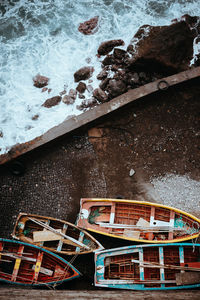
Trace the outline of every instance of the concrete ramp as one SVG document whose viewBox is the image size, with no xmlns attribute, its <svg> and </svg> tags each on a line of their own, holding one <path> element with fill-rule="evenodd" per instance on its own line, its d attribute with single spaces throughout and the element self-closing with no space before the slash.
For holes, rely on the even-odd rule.
<svg viewBox="0 0 200 300">
<path fill-rule="evenodd" d="M 75 117 L 73 117 L 52 128 L 44 134 L 28 142 L 16 145 L 11 148 L 9 152 L 0 156 L 0 165 L 10 161 L 15 158 L 32 150 L 58 138 L 93 121 L 118 109 L 134 101 L 142 98 L 157 91 L 161 90 L 165 90 L 169 87 L 189 80 L 200 76 L 200 67 L 196 67 L 180 73 L 160 79 L 156 81 L 149 83 L 138 88 L 133 89 L 115 98 L 108 102 L 99 105 Z"/>
</svg>

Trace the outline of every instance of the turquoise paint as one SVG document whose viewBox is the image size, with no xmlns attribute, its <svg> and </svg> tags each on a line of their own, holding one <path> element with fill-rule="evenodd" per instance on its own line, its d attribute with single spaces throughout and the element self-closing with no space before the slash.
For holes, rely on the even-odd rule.
<svg viewBox="0 0 200 300">
<path fill-rule="evenodd" d="M 98 268 L 99 268 L 104 265 L 104 261 L 107 257 L 118 254 L 118 255 L 132 253 L 134 249 L 135 250 L 140 251 L 140 249 L 148 247 L 158 247 L 159 249 L 159 255 L 163 257 L 164 260 L 164 247 L 175 246 L 179 246 L 179 252 L 180 258 L 184 259 L 184 246 L 191 246 L 192 248 L 193 244 L 191 243 L 175 243 L 173 244 L 159 244 L 141 245 L 137 245 L 124 247 L 105 250 L 103 250 L 96 252 L 96 262 L 95 282 L 95 286 L 99 286 L 103 287 L 133 290 L 172 290 L 187 289 L 198 288 L 200 287 L 200 283 L 196 284 L 179 286 L 169 287 L 165 287 L 165 284 L 161 284 L 161 286 L 159 287 L 145 287 L 144 284 L 140 284 L 128 283 L 127 284 L 123 283 L 120 284 L 120 283 L 119 279 L 117 284 L 114 284 L 106 283 L 106 280 L 104 278 L 104 272 L 98 272 Z M 161 280 L 165 280 L 164 275 L 164 273 L 161 277 Z M 195 244 L 196 247 L 200 247 L 200 244 Z M 139 275 L 143 277 L 144 274 Z"/>
<path fill-rule="evenodd" d="M 15 240 L 11 240 L 3 238 L 0 238 L 0 242 L 7 242 L 14 243 L 27 246 L 34 248 L 35 248 L 42 251 L 50 254 L 63 262 L 69 266 L 75 271 L 79 274 L 71 278 L 67 278 L 63 280 L 50 282 L 49 283 L 33 284 L 26 284 L 14 282 L 8 280 L 2 279 L 0 277 L 0 281 L 8 283 L 20 285 L 27 286 L 40 286 L 58 284 L 64 282 L 80 277 L 82 274 L 70 263 L 61 257 L 54 253 L 48 250 L 38 246 Z"/>
</svg>

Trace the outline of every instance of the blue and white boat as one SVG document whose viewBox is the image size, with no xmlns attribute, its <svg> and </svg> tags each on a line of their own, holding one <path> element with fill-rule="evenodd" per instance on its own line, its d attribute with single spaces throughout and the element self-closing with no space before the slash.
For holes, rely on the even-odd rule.
<svg viewBox="0 0 200 300">
<path fill-rule="evenodd" d="M 95 252 L 95 286 L 100 287 L 135 290 L 163 290 L 186 289 L 200 287 L 200 244 L 184 243 L 174 243 L 176 244 L 138 245 L 104 250 Z"/>
</svg>

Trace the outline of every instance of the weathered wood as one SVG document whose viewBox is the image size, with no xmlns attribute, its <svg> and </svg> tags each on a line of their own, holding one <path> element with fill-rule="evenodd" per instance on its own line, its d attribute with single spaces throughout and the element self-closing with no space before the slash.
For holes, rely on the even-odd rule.
<svg viewBox="0 0 200 300">
<path fill-rule="evenodd" d="M 42 231 L 34 231 L 33 234 L 33 241 L 35 242 L 52 241 L 63 239 L 61 238 L 63 237 L 55 233 L 48 230 L 44 230 Z M 55 230 L 61 233 L 62 232 L 61 229 L 57 229 L 59 230 Z"/>
<path fill-rule="evenodd" d="M 40 267 L 40 271 L 39 272 L 46 275 L 51 276 L 53 275 L 53 271 L 49 269 L 42 267 Z M 35 265 L 33 265 L 32 270 L 36 271 L 35 270 Z"/>
<path fill-rule="evenodd" d="M 86 245 L 78 241 L 71 237 L 66 235 L 61 232 L 56 231 L 54 228 L 42 222 L 35 219 L 29 217 L 29 221 L 30 219 L 33 223 L 34 222 L 39 225 L 55 233 L 56 234 L 62 236 L 60 237 L 64 237 L 64 238 L 69 240 L 70 241 L 71 241 L 76 244 L 84 248 L 88 249 L 90 248 Z"/>
<path fill-rule="evenodd" d="M 178 286 L 181 285 L 187 285 L 200 283 L 200 273 L 198 272 L 187 272 L 183 273 L 177 273 L 176 276 L 176 283 Z"/>
<path fill-rule="evenodd" d="M 28 142 L 19 145 L 15 145 L 9 152 L 0 156 L 0 164 L 3 164 L 19 156 L 47 143 L 68 133 L 99 118 L 120 108 L 132 102 L 145 96 L 153 93 L 159 90 L 158 86 L 159 82 L 164 80 L 168 83 L 169 87 L 196 77 L 200 76 L 200 67 L 196 67 L 174 75 L 163 78 L 153 82 L 147 84 L 138 88 L 133 89 L 117 97 L 106 103 L 104 103 L 88 111 L 77 116 L 73 117 L 54 127 L 41 136 L 34 139 Z"/>
</svg>

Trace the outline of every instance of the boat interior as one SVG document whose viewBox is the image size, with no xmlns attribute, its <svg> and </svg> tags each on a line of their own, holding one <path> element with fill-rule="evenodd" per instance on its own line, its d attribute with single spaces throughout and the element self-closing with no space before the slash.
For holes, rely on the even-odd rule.
<svg viewBox="0 0 200 300">
<path fill-rule="evenodd" d="M 135 203 L 113 202 L 99 202 L 95 203 L 90 202 L 88 218 L 89 227 L 103 232 L 120 236 L 144 240 L 174 240 L 197 234 L 200 229 L 200 224 L 188 216 L 169 209 L 156 206 Z"/>
</svg>

